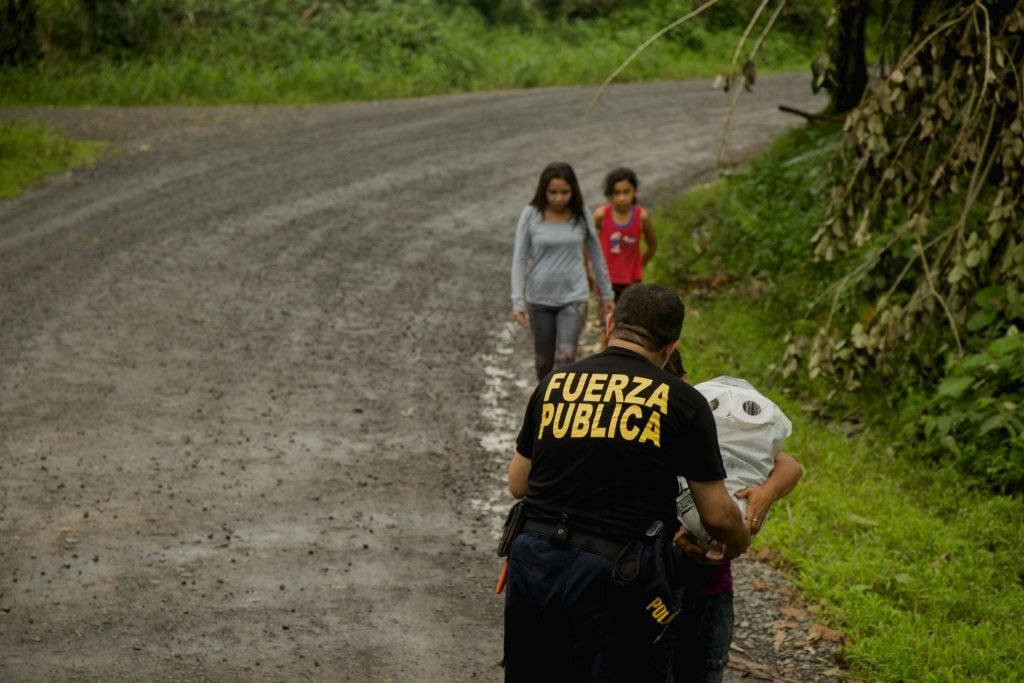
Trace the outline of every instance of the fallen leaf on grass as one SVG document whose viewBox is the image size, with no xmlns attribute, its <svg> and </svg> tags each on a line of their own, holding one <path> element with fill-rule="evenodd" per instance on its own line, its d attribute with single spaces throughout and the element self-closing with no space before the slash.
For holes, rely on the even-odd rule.
<svg viewBox="0 0 1024 683">
<path fill-rule="evenodd" d="M 783 643 L 786 639 L 787 633 L 784 629 L 780 628 L 776 632 L 773 645 L 775 652 L 779 652 Z"/>
<path fill-rule="evenodd" d="M 820 624 L 815 623 L 809 630 L 810 636 L 824 639 L 833 642 L 842 642 L 845 638 L 845 634 L 839 631 L 831 629 Z"/>
</svg>

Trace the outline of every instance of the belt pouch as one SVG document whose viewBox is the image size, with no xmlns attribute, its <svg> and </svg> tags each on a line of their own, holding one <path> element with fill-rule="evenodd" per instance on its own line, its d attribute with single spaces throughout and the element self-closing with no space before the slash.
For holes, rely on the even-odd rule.
<svg viewBox="0 0 1024 683">
<path fill-rule="evenodd" d="M 612 580 L 621 585 L 625 585 L 635 580 L 640 573 L 642 552 L 645 545 L 640 541 L 634 540 L 626 544 L 614 562 L 612 569 Z"/>
<path fill-rule="evenodd" d="M 570 529 L 569 531 L 569 519 L 566 514 L 562 514 L 560 523 L 556 527 L 554 531 L 548 540 L 554 547 L 563 548 L 567 545 Z"/>
<path fill-rule="evenodd" d="M 506 557 L 512 542 L 521 529 L 525 519 L 526 500 L 522 499 L 514 504 L 510 509 L 507 515 L 499 541 L 497 551 L 498 557 Z"/>
</svg>

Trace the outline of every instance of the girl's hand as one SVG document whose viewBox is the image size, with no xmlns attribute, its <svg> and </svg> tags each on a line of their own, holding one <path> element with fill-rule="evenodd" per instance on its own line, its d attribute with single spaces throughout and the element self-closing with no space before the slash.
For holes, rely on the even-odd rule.
<svg viewBox="0 0 1024 683">
<path fill-rule="evenodd" d="M 521 326 L 526 326 L 528 323 L 528 319 L 527 315 L 525 311 L 521 311 L 513 310 L 512 314 L 513 320 Z"/>
<path fill-rule="evenodd" d="M 763 486 L 746 488 L 736 493 L 735 497 L 747 500 L 746 516 L 744 521 L 751 535 L 758 533 L 763 525 L 764 520 L 774 501 L 773 495 Z"/>
<path fill-rule="evenodd" d="M 614 300 L 609 300 L 601 303 L 601 314 L 602 318 L 605 318 L 614 311 L 615 305 Z"/>
</svg>

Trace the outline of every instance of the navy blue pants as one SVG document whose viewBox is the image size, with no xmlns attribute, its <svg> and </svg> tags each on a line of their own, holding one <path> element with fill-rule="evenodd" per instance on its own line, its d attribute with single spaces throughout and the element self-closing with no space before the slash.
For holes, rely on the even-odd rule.
<svg viewBox="0 0 1024 683">
<path fill-rule="evenodd" d="M 650 618 L 651 610 L 644 611 L 643 598 L 611 581 L 612 560 L 572 546 L 554 547 L 548 540 L 530 533 L 520 533 L 513 542 L 509 554 L 510 564 L 506 591 L 504 657 L 505 682 L 647 682 L 668 683 L 671 675 L 667 640 L 654 642 L 640 620 Z M 658 553 L 645 551 L 643 563 L 647 574 L 664 574 Z"/>
</svg>

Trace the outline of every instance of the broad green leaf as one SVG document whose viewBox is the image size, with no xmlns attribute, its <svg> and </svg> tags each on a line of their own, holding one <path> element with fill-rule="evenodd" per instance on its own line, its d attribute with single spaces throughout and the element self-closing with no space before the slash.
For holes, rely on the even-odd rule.
<svg viewBox="0 0 1024 683">
<path fill-rule="evenodd" d="M 1012 353 L 1016 351 L 1024 351 L 1024 334 L 1015 334 L 1002 337 L 994 341 L 989 345 L 988 350 L 993 353 L 1000 355 Z"/>
<path fill-rule="evenodd" d="M 1007 300 L 1007 293 L 1004 287 L 997 285 L 993 285 L 978 291 L 974 298 L 975 303 L 983 308 L 992 308 L 994 304 L 999 304 Z"/>
<path fill-rule="evenodd" d="M 946 378 L 939 386 L 938 393 L 941 396 L 948 396 L 954 398 L 960 397 L 963 393 L 974 381 L 973 377 L 958 376 Z"/>
<path fill-rule="evenodd" d="M 989 432 L 1004 426 L 1006 416 L 1003 414 L 997 414 L 988 418 L 982 425 L 979 431 L 979 435 L 983 435 Z"/>
<path fill-rule="evenodd" d="M 987 309 L 977 311 L 967 322 L 967 330 L 974 332 L 981 330 L 989 326 L 997 319 L 997 312 Z"/>
</svg>

